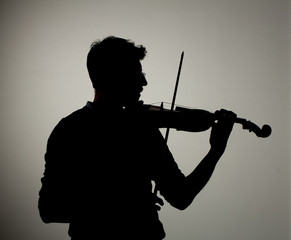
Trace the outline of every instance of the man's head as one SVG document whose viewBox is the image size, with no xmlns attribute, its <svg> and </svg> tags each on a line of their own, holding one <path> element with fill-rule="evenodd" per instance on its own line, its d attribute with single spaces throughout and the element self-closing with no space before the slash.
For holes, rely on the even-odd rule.
<svg viewBox="0 0 291 240">
<path fill-rule="evenodd" d="M 140 62 L 146 55 L 146 49 L 142 46 L 137 46 L 131 41 L 111 36 L 101 41 L 94 42 L 92 45 L 87 57 L 87 67 L 94 89 L 104 91 L 112 97 L 126 105 L 128 101 L 137 101 L 143 86 L 147 84 L 146 80 L 142 72 L 142 68 Z"/>
</svg>

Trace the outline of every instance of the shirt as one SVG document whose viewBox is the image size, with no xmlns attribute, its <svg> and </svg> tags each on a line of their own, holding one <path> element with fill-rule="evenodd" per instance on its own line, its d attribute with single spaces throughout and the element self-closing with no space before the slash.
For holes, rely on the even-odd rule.
<svg viewBox="0 0 291 240">
<path fill-rule="evenodd" d="M 158 128 L 147 124 L 143 118 L 138 115 L 124 110 L 113 112 L 96 108 L 89 101 L 83 108 L 76 111 L 61 120 L 53 130 L 48 140 L 45 158 L 45 168 L 39 200 L 39 209 L 42 220 L 47 223 L 53 222 L 70 223 L 69 234 L 74 240 L 90 238 L 114 239 L 118 237 L 124 237 L 128 239 L 162 239 L 166 236 L 161 222 L 160 222 L 155 204 L 155 197 L 152 191 L 152 180 L 156 183 L 162 196 L 174 207 L 179 201 L 183 201 L 188 186 L 185 177 L 179 169 L 170 152 Z"/>
</svg>

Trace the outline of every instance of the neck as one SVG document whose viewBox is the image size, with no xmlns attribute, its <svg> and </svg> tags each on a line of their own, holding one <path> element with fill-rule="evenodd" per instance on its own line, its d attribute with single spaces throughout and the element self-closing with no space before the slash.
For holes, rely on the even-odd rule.
<svg viewBox="0 0 291 240">
<path fill-rule="evenodd" d="M 122 106 L 115 101 L 114 100 L 114 99 L 107 94 L 105 93 L 107 92 L 102 89 L 95 89 L 95 94 L 93 102 L 95 106 L 99 107 L 97 108 L 110 109 L 122 109 Z"/>
</svg>

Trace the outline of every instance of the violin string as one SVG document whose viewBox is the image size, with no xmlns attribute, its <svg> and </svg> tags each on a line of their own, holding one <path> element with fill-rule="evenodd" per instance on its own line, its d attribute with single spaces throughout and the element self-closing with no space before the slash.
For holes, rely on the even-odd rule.
<svg viewBox="0 0 291 240">
<path fill-rule="evenodd" d="M 172 103 L 168 102 L 161 101 L 159 102 L 150 103 L 150 105 L 161 105 L 161 103 L 165 104 L 170 106 L 171 104 Z M 194 109 L 194 108 L 186 106 L 187 105 L 175 104 L 174 105 L 174 106 L 184 108 L 190 109 Z"/>
</svg>

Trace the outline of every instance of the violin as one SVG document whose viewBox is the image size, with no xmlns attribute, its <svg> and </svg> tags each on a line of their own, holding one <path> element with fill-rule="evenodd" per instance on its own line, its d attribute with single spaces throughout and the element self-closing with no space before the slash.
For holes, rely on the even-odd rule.
<svg viewBox="0 0 291 240">
<path fill-rule="evenodd" d="M 170 128 L 175 129 L 179 131 L 198 132 L 206 131 L 214 125 L 216 121 L 223 117 L 222 109 L 212 113 L 206 110 L 198 109 L 184 108 L 186 107 L 176 106 L 174 110 L 165 109 L 162 102 L 161 106 L 143 104 L 139 111 L 140 119 L 151 126 L 159 128 Z M 241 124 L 243 129 L 248 130 L 251 132 L 255 133 L 257 137 L 266 138 L 270 136 L 272 131 L 271 127 L 266 124 L 261 128 L 254 123 L 248 120 L 241 118 L 236 117 L 234 120 L 234 123 Z"/>
</svg>

